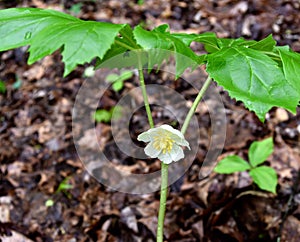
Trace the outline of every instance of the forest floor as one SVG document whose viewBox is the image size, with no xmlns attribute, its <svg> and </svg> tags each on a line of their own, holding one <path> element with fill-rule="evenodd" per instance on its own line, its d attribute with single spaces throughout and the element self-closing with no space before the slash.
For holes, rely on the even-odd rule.
<svg viewBox="0 0 300 242">
<path fill-rule="evenodd" d="M 6 91 L 0 95 L 0 241 L 66 241 L 71 242 L 82 241 L 155 241 L 159 195 L 158 191 L 141 195 L 115 191 L 98 182 L 85 168 L 77 154 L 72 135 L 72 108 L 80 87 L 87 78 L 85 74 L 89 64 L 80 66 L 68 76 L 63 78 L 64 67 L 58 51 L 32 65 L 27 64 L 27 46 L 0 53 L 0 79 L 6 85 Z M 209 111 L 204 105 L 200 105 L 196 113 L 201 137 L 197 153 L 190 167 L 178 181 L 171 185 L 167 201 L 165 228 L 165 240 L 187 242 L 197 241 L 232 242 L 277 241 L 280 236 L 282 242 L 298 242 L 300 231 L 300 179 L 299 175 L 300 161 L 300 108 L 296 116 L 280 108 L 273 108 L 269 113 L 265 122 L 261 123 L 253 113 L 244 108 L 242 103 L 231 100 L 221 88 L 215 88 L 220 92 L 226 115 L 226 141 L 218 160 L 230 154 L 238 154 L 246 159 L 250 143 L 269 137 L 274 138 L 274 152 L 265 163 L 275 169 L 278 175 L 277 195 L 257 189 L 246 172 L 222 175 L 211 172 L 207 177 L 201 177 L 201 167 L 209 148 L 211 127 Z M 49 8 L 62 11 L 83 19 L 120 23 L 128 23 L 133 27 L 139 24 L 149 29 L 164 23 L 169 24 L 172 32 L 200 33 L 208 31 L 215 32 L 219 37 L 255 39 L 259 40 L 272 34 L 279 45 L 289 45 L 295 51 L 300 52 L 300 2 L 295 0 L 261 1 L 256 0 L 246 1 L 222 0 L 218 1 L 186 0 L 105 1 L 89 0 L 82 1 L 72 0 L 29 0 L 25 1 L 11 0 L 1 0 L 0 9 L 15 7 L 30 7 Z M 113 143 L 110 122 L 101 122 L 96 124 L 102 149 L 108 149 L 114 164 L 132 172 L 146 173 L 158 170 L 160 165 L 158 160 L 139 161 L 120 153 Z M 146 77 L 146 83 L 156 83 L 168 86 L 180 93 L 191 102 L 195 97 L 196 91 L 182 79 L 170 82 L 167 75 L 160 73 L 156 76 L 150 73 Z M 122 90 L 116 92 L 111 87 L 103 96 L 99 108 L 108 110 L 117 104 L 123 95 L 137 86 L 136 80 L 127 79 Z M 131 134 L 135 139 L 137 134 L 148 128 L 144 112 L 140 111 L 130 120 Z M 172 123 L 172 117 L 153 105 L 155 123 Z M 205 78 L 204 70 L 198 69 L 189 78 L 200 85 Z M 87 131 L 82 138 L 82 142 L 90 143 Z M 100 78 L 97 72 L 89 79 L 96 80 Z M 207 102 L 214 103 L 214 98 L 208 98 Z"/>
</svg>

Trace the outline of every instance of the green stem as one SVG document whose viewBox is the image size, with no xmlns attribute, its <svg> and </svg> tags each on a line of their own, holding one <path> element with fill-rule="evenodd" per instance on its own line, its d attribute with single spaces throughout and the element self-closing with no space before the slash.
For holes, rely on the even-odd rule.
<svg viewBox="0 0 300 242">
<path fill-rule="evenodd" d="M 164 219 L 165 218 L 166 204 L 168 189 L 168 165 L 163 163 L 161 165 L 161 187 L 159 213 L 158 217 L 157 238 L 157 242 L 163 242 Z M 184 135 L 187 129 L 191 119 L 194 114 L 196 109 L 204 94 L 208 88 L 212 80 L 209 76 L 208 77 L 202 87 L 192 105 L 192 106 L 189 111 L 182 127 L 181 131 Z"/>
<path fill-rule="evenodd" d="M 166 203 L 168 187 L 168 165 L 162 162 L 161 165 L 161 185 L 160 202 L 158 219 L 157 234 L 157 242 L 163 242 L 164 216 L 165 218 Z M 154 124 L 149 103 L 145 85 L 143 72 L 141 60 L 141 57 L 138 53 L 139 71 L 138 69 L 139 73 L 140 84 L 142 91 L 143 98 L 146 111 L 150 128 L 154 128 Z"/>
<path fill-rule="evenodd" d="M 166 204 L 168 189 L 168 165 L 161 162 L 161 180 L 160 199 L 159 212 L 158 216 L 157 237 L 157 242 L 163 242 L 164 220 L 165 218 Z M 143 68 L 141 58 L 141 56 L 138 52 L 138 60 L 139 68 L 138 68 L 140 84 L 142 91 L 143 98 L 146 111 L 150 128 L 154 128 L 154 124 L 149 103 L 146 88 L 144 79 Z M 183 125 L 181 131 L 184 134 L 186 131 L 193 115 L 206 90 L 207 90 L 210 84 L 212 79 L 208 77 L 203 86 L 199 92 L 191 108 L 188 113 Z M 117 43 L 124 46 L 124 43 Z"/>
<path fill-rule="evenodd" d="M 138 52 L 138 62 L 139 66 L 138 70 L 139 74 L 140 84 L 142 92 L 144 103 L 147 115 L 150 128 L 154 128 L 154 124 L 153 120 L 149 103 L 146 89 L 144 79 L 143 69 L 142 68 L 141 56 Z"/>
<path fill-rule="evenodd" d="M 192 106 L 189 111 L 181 129 L 181 133 L 184 135 L 187 129 L 191 119 L 195 112 L 198 105 L 202 98 L 204 94 L 208 88 L 212 80 L 212 79 L 209 75 L 206 80 L 198 94 L 192 105 Z"/>
<path fill-rule="evenodd" d="M 163 242 L 163 238 L 164 222 L 166 208 L 166 204 L 168 189 L 168 165 L 163 163 L 161 163 L 161 187 L 159 211 L 158 219 L 157 234 L 157 242 Z"/>
</svg>

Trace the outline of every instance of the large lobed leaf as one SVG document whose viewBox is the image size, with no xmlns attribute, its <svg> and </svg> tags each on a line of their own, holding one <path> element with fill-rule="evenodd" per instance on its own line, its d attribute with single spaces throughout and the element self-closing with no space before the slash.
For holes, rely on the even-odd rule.
<svg viewBox="0 0 300 242">
<path fill-rule="evenodd" d="M 62 54 L 65 65 L 65 70 L 64 75 L 69 74 L 75 68 L 77 64 L 82 64 L 86 62 L 90 62 L 94 57 L 102 58 L 110 48 L 114 42 L 117 35 L 127 24 L 115 24 L 91 21 L 84 21 L 58 11 L 32 8 L 13 8 L 0 11 L 0 51 L 16 48 L 21 46 L 30 45 L 29 52 L 30 54 L 28 62 L 30 64 L 52 53 L 58 49 L 62 48 Z"/>
<path fill-rule="evenodd" d="M 300 97 L 300 54 L 291 51 L 288 47 L 275 47 L 276 43 L 271 35 L 258 42 L 253 40 L 217 38 L 215 34 L 211 33 L 198 34 L 170 33 L 168 25 L 161 25 L 151 31 L 147 31 L 138 26 L 132 31 L 128 24 L 115 24 L 91 21 L 84 21 L 63 13 L 52 10 L 48 10 L 29 8 L 14 8 L 12 9 L 0 10 L 0 51 L 16 48 L 21 46 L 30 45 L 29 51 L 30 55 L 28 62 L 30 64 L 52 53 L 57 49 L 61 49 L 65 68 L 64 76 L 69 73 L 79 64 L 91 61 L 94 57 L 98 57 L 98 65 L 116 55 L 124 53 L 120 66 L 125 64 L 137 65 L 137 58 L 143 65 L 147 63 L 150 69 L 168 59 L 171 52 L 161 51 L 161 49 L 174 51 L 176 63 L 176 77 L 180 76 L 186 68 L 194 68 L 200 64 L 207 64 L 207 70 L 211 77 L 228 92 L 231 97 L 243 102 L 248 109 L 254 111 L 261 121 L 265 120 L 265 114 L 274 106 L 283 107 L 295 113 Z M 190 44 L 194 41 L 202 43 L 208 53 L 200 56 L 196 55 L 190 48 Z M 128 59 L 127 50 L 142 49 L 146 51 L 131 53 Z"/>
<path fill-rule="evenodd" d="M 261 121 L 264 121 L 265 115 L 273 106 L 282 107 L 294 113 L 296 112 L 296 108 L 300 99 L 300 90 L 295 89 L 290 80 L 287 80 L 282 69 L 277 62 L 273 60 L 270 56 L 259 50 L 249 48 L 242 46 L 231 46 L 222 48 L 221 50 L 207 56 L 207 71 L 211 77 L 215 79 L 218 84 L 224 87 L 231 97 L 236 99 L 242 101 L 247 108 L 255 112 Z M 295 69 L 292 75 L 299 81 L 297 75 L 299 71 Z"/>
<path fill-rule="evenodd" d="M 276 47 L 275 51 L 276 50 L 279 52 L 283 67 L 284 74 L 286 79 L 289 83 L 292 87 L 293 86 L 300 96 L 300 77 L 299 79 L 300 73 L 300 55 L 297 53 L 291 51 L 288 46 L 283 46 L 285 47 Z"/>
<path fill-rule="evenodd" d="M 176 77 L 180 76 L 187 68 L 191 67 L 192 69 L 196 67 L 199 63 L 199 58 L 183 41 L 169 33 L 168 29 L 168 25 L 161 25 L 151 31 L 144 30 L 141 26 L 137 26 L 133 31 L 134 37 L 138 45 L 139 45 L 145 50 L 149 50 L 149 61 L 148 66 L 151 70 L 156 63 L 159 67 L 162 62 L 170 57 L 169 55 L 166 55 L 167 51 L 160 51 L 163 50 L 167 50 L 174 51 L 175 58 L 176 62 Z"/>
<path fill-rule="evenodd" d="M 287 47 L 276 47 L 276 42 L 271 35 L 261 41 L 245 40 L 243 38 L 235 39 L 218 38 L 212 33 L 206 33 L 202 34 L 173 34 L 173 36 L 180 39 L 188 46 L 194 41 L 202 43 L 208 54 L 203 58 L 207 66 L 207 71 L 213 79 L 227 91 L 231 97 L 243 102 L 247 108 L 255 112 L 261 121 L 264 121 L 266 113 L 274 106 L 285 108 L 294 113 L 296 112 L 296 108 L 300 100 L 300 54 L 293 52 Z"/>
</svg>

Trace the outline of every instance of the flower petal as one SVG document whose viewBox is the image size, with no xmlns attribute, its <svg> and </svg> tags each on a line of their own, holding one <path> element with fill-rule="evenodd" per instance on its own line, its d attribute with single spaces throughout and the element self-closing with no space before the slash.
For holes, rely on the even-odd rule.
<svg viewBox="0 0 300 242">
<path fill-rule="evenodd" d="M 171 154 L 172 160 L 176 162 L 177 161 L 183 158 L 184 158 L 184 154 L 183 149 L 179 146 L 175 144 L 174 143 L 173 148 L 170 154 Z"/>
<path fill-rule="evenodd" d="M 158 150 L 153 147 L 153 142 L 150 142 L 145 148 L 144 150 L 146 155 L 152 158 L 154 158 L 158 157 L 161 152 L 161 150 Z"/>
<path fill-rule="evenodd" d="M 175 141 L 178 145 L 185 146 L 187 146 L 189 150 L 190 149 L 189 144 L 185 139 L 183 134 L 178 130 L 175 129 L 169 125 L 161 125 L 160 127 L 165 130 L 171 133 L 170 138 Z"/>
<path fill-rule="evenodd" d="M 181 146 L 185 146 L 188 147 L 189 150 L 190 148 L 188 141 L 187 141 L 183 138 L 177 137 L 179 136 L 171 135 L 171 140 L 172 138 L 175 142 L 177 144 Z"/>
<path fill-rule="evenodd" d="M 158 159 L 163 162 L 163 163 L 168 164 L 172 163 L 173 160 L 172 159 L 171 154 L 167 153 L 163 154 L 162 152 L 158 155 Z"/>
<path fill-rule="evenodd" d="M 137 139 L 138 141 L 149 142 L 151 141 L 151 138 L 148 131 L 144 132 L 139 135 L 138 135 Z"/>
<path fill-rule="evenodd" d="M 159 127 L 170 132 L 174 135 L 182 139 L 184 139 L 184 137 L 182 133 L 178 130 L 174 129 L 172 126 L 164 124 L 165 125 L 162 125 Z"/>
</svg>

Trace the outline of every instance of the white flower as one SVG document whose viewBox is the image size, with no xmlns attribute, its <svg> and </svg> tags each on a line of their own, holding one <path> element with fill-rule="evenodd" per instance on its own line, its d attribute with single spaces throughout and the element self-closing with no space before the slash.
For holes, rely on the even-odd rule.
<svg viewBox="0 0 300 242">
<path fill-rule="evenodd" d="M 168 125 L 164 124 L 159 127 L 150 129 L 147 131 L 140 134 L 137 138 L 140 141 L 146 142 L 150 142 L 144 149 L 146 155 L 152 158 L 157 158 L 166 164 L 170 164 L 173 161 L 177 161 L 185 157 L 181 146 L 187 146 L 190 150 L 189 143 L 185 139 L 181 132 Z"/>
</svg>

